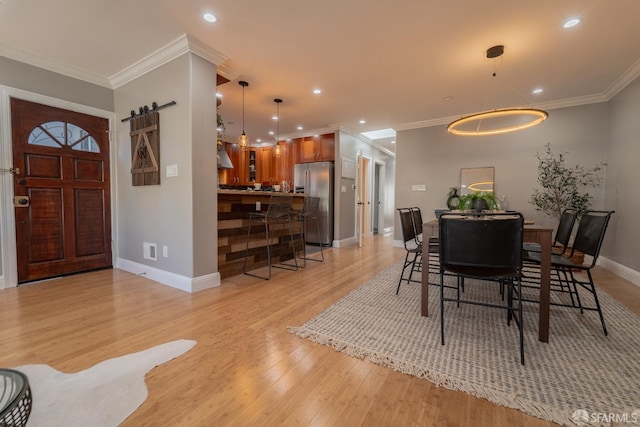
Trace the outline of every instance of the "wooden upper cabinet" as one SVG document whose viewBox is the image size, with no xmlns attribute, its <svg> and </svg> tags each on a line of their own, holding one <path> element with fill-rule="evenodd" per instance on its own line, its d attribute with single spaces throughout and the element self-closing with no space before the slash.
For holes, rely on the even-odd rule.
<svg viewBox="0 0 640 427">
<path fill-rule="evenodd" d="M 287 181 L 291 182 L 293 178 L 294 165 L 300 162 L 299 159 L 299 150 L 296 140 L 292 140 L 288 141 L 280 141 L 280 145 L 283 147 L 282 156 L 278 158 L 273 158 L 274 183 L 279 184 L 283 181 Z"/>
<path fill-rule="evenodd" d="M 257 153 L 257 177 L 256 182 L 267 183 L 271 183 L 274 179 L 273 175 L 273 171 L 272 152 L 271 147 L 261 147 L 256 149 Z"/>
<path fill-rule="evenodd" d="M 220 183 L 230 185 L 244 185 L 247 183 L 249 174 L 249 166 L 248 164 L 249 156 L 247 151 L 242 150 L 235 144 L 226 142 L 225 145 L 225 149 L 234 167 L 233 169 L 225 169 L 220 174 Z"/>
<path fill-rule="evenodd" d="M 335 133 L 330 134 L 326 134 L 321 136 L 321 161 L 335 161 Z"/>
<path fill-rule="evenodd" d="M 319 136 L 307 137 L 302 138 L 299 144 L 300 162 L 302 163 L 324 161 L 335 161 L 335 136 L 333 133 Z"/>
</svg>

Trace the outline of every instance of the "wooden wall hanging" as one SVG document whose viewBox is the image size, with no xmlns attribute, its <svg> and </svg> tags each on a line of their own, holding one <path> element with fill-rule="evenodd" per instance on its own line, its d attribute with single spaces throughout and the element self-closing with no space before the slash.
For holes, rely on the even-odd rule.
<svg viewBox="0 0 640 427">
<path fill-rule="evenodd" d="M 131 165 L 132 181 L 132 186 L 155 185 L 160 185 L 160 148 L 159 115 L 158 110 L 165 107 L 176 105 L 175 101 L 159 106 L 154 102 L 151 110 L 146 106 L 139 108 L 139 114 L 136 114 L 134 110 L 131 111 L 131 116 L 121 121 L 130 121 L 130 130 L 132 161 Z"/>
</svg>

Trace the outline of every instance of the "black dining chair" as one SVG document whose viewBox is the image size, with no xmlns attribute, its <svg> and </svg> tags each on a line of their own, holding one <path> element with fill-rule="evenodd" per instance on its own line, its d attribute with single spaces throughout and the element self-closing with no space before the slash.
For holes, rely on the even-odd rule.
<svg viewBox="0 0 640 427">
<path fill-rule="evenodd" d="M 521 363 L 524 364 L 524 350 L 521 277 L 522 271 L 523 234 L 524 220 L 520 213 L 485 213 L 460 215 L 453 213 L 444 213 L 439 219 L 440 298 L 441 344 L 445 344 L 444 302 L 452 302 L 483 306 L 507 310 L 507 325 L 514 318 L 519 330 L 520 352 Z M 507 286 L 507 303 L 461 299 L 460 286 L 458 286 L 454 297 L 448 296 L 451 292 L 445 293 L 445 278 L 446 274 L 452 274 L 463 280 L 466 278 L 479 279 L 478 286 L 487 286 L 487 281 L 497 281 Z"/>
<path fill-rule="evenodd" d="M 421 267 L 422 257 L 422 243 L 417 239 L 416 228 L 414 222 L 414 213 L 412 208 L 398 208 L 403 242 L 406 253 L 401 273 L 396 292 L 396 296 L 399 292 L 400 286 L 403 281 L 420 283 L 420 281 L 412 278 L 414 273 Z M 405 271 L 409 268 L 409 273 L 407 278 L 405 278 Z"/>
<path fill-rule="evenodd" d="M 555 302 L 550 304 L 578 308 L 582 314 L 585 310 L 598 312 L 604 334 L 608 335 L 603 314 L 592 275 L 591 270 L 596 264 L 611 216 L 616 211 L 598 211 L 592 210 L 585 213 L 580 220 L 571 251 L 566 255 L 552 254 L 551 263 L 552 268 L 557 272 L 560 281 L 573 288 L 572 293 L 576 298 L 576 302 L 572 301 L 572 305 Z M 587 306 L 583 304 L 578 291 L 579 288 L 585 289 L 593 296 L 593 306 Z M 574 262 L 576 252 L 580 252 L 591 257 L 591 262 L 586 264 Z M 533 252 L 529 255 L 533 261 L 540 263 L 541 254 Z M 578 275 L 577 272 L 583 272 L 585 275 Z M 586 275 L 586 279 L 582 278 Z"/>
<path fill-rule="evenodd" d="M 575 209 L 567 208 L 562 213 L 560 221 L 556 230 L 552 247 L 554 253 L 561 255 L 567 251 L 572 233 L 577 217 L 577 212 Z M 523 242 L 523 259 L 525 266 L 523 273 L 523 278 L 524 286 L 538 288 L 540 283 L 536 274 L 532 276 L 530 266 L 534 264 L 534 272 L 538 274 L 537 267 L 541 249 L 539 243 L 527 242 Z M 553 291 L 568 294 L 571 300 L 571 305 L 575 306 L 574 293 L 570 286 L 566 285 L 566 281 L 560 280 L 557 270 L 553 270 L 554 278 L 551 283 L 551 288 Z M 539 302 L 536 300 L 526 299 L 526 301 L 533 302 Z"/>
<path fill-rule="evenodd" d="M 562 212 L 560 221 L 556 230 L 553 244 L 552 246 L 561 250 L 560 254 L 565 253 L 568 247 L 575 222 L 577 218 L 577 210 L 569 208 Z M 523 255 L 526 262 L 529 252 L 541 252 L 540 245 L 539 243 L 528 242 L 524 242 L 523 248 L 525 252 Z"/>
</svg>

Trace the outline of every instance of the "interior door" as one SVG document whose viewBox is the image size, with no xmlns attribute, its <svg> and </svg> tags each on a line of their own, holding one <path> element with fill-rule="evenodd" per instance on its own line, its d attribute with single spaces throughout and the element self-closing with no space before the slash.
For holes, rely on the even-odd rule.
<svg viewBox="0 0 640 427">
<path fill-rule="evenodd" d="M 12 98 L 11 103 L 13 158 L 13 168 L 19 170 L 14 179 L 17 266 L 19 283 L 112 266 L 108 123 L 106 119 Z"/>
<path fill-rule="evenodd" d="M 365 181 L 364 176 L 364 158 L 358 153 L 356 164 L 356 238 L 358 247 L 362 247 L 362 241 L 364 230 L 364 193 L 364 185 Z"/>
</svg>

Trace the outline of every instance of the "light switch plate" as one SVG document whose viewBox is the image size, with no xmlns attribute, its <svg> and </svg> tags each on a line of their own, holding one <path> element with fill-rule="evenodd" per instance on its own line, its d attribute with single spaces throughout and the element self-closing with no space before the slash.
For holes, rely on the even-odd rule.
<svg viewBox="0 0 640 427">
<path fill-rule="evenodd" d="M 174 177 L 178 176 L 178 168 L 177 164 L 172 164 L 174 165 L 167 165 L 166 168 L 166 177 Z"/>
</svg>

